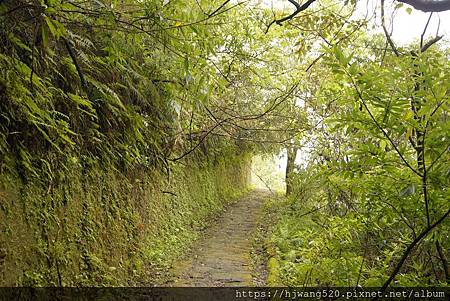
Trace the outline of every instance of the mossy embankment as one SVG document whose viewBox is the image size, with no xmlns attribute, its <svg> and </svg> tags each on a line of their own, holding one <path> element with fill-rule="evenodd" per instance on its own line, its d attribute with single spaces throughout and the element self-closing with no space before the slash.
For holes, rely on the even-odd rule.
<svg viewBox="0 0 450 301">
<path fill-rule="evenodd" d="M 25 0 L 1 1 L 0 8 L 0 176 L 0 286 L 99 286 L 103 285 L 124 286 L 157 284 L 172 260 L 184 252 L 196 237 L 199 229 L 229 201 L 246 189 L 248 179 L 250 149 L 239 140 L 212 135 L 219 123 L 209 115 L 220 117 L 213 107 L 229 107 L 229 96 L 212 87 L 209 70 L 201 55 L 191 57 L 194 48 L 206 54 L 215 48 L 215 42 L 204 47 L 190 39 L 178 39 L 178 29 L 160 31 L 161 25 L 183 10 L 166 9 L 162 2 L 125 1 L 113 6 L 87 2 L 76 12 L 63 1 L 46 1 L 32 5 Z M 132 18 L 142 18 L 142 11 L 150 16 L 142 26 L 133 25 Z M 124 14 L 125 24 L 110 18 Z M 150 32 L 158 28 L 158 35 L 143 35 L 141 31 Z M 200 41 L 216 33 L 205 31 Z M 184 56 L 169 49 L 181 50 L 186 46 Z M 195 29 L 191 32 L 198 39 L 200 32 Z"/>
<path fill-rule="evenodd" d="M 173 259 L 181 255 L 196 238 L 204 223 L 227 203 L 247 189 L 249 156 L 238 151 L 234 151 L 207 158 L 190 160 L 187 164 L 174 166 L 170 175 L 157 171 L 152 172 L 136 169 L 125 173 L 95 165 L 85 169 L 74 160 L 67 169 L 60 173 L 59 179 L 48 186 L 39 181 L 25 181 L 4 172 L 0 178 L 0 247 L 1 251 L 0 270 L 0 285 L 7 286 L 23 285 L 46 286 L 150 285 L 158 282 Z"/>
</svg>

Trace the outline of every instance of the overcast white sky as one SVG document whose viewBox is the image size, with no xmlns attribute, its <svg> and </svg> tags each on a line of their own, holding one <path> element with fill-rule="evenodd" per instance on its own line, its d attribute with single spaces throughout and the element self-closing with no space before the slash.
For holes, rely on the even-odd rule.
<svg viewBox="0 0 450 301">
<path fill-rule="evenodd" d="M 399 13 L 394 20 L 394 25 L 393 38 L 398 41 L 404 43 L 410 42 L 415 39 L 418 39 L 422 33 L 425 25 L 428 19 L 429 15 L 420 11 L 414 10 L 412 11 L 411 15 L 407 14 L 405 9 L 403 7 Z M 445 38 L 448 39 L 450 35 L 450 12 L 445 12 L 439 13 L 434 13 L 430 22 L 427 32 L 434 36 L 436 32 L 438 24 L 440 17 L 440 21 L 439 34 L 442 35 L 443 33 Z"/>
<path fill-rule="evenodd" d="M 407 44 L 419 39 L 423 31 L 429 17 L 431 13 L 425 13 L 415 9 L 408 5 L 404 4 L 400 9 L 398 9 L 393 19 L 393 40 L 398 44 Z M 435 36 L 437 31 L 439 22 L 440 22 L 439 29 L 439 35 L 444 35 L 444 38 L 448 39 L 450 35 L 450 11 L 445 11 L 447 12 L 433 13 L 433 14 L 427 29 L 426 37 Z M 368 7 L 373 10 L 374 5 L 381 2 L 380 1 L 372 0 L 365 1 L 363 0 L 359 0 L 358 9 L 361 11 Z M 386 3 L 386 8 L 391 7 L 392 1 L 387 0 Z M 407 13 L 407 8 L 412 8 L 411 14 Z M 389 12 L 386 10 L 386 16 L 390 16 Z M 380 17 L 376 20 L 380 25 Z M 377 10 L 377 14 L 379 17 L 379 7 Z M 381 32 L 381 29 L 378 25 L 378 28 Z"/>
</svg>

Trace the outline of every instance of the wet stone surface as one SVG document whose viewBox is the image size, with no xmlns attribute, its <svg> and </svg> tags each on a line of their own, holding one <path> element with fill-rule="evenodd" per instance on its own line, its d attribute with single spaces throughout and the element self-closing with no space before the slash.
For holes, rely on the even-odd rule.
<svg viewBox="0 0 450 301">
<path fill-rule="evenodd" d="M 176 263 L 173 271 L 175 276 L 169 285 L 182 287 L 187 286 L 204 287 L 219 286 L 254 286 L 262 281 L 254 279 L 254 272 L 252 268 L 250 253 L 254 237 L 254 233 L 258 224 L 258 220 L 261 214 L 261 207 L 264 202 L 270 195 L 269 191 L 261 190 L 255 190 L 245 196 L 240 200 L 234 204 L 230 205 L 220 218 L 208 229 L 206 230 L 203 238 L 199 240 L 190 253 L 190 255 Z"/>
</svg>

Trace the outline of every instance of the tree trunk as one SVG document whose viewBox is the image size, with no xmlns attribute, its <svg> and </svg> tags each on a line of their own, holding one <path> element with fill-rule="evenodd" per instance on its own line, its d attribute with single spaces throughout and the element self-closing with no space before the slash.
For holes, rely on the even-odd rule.
<svg viewBox="0 0 450 301">
<path fill-rule="evenodd" d="M 286 187 L 286 194 L 287 196 L 291 194 L 292 192 L 292 176 L 295 166 L 295 161 L 297 150 L 297 148 L 293 147 L 287 147 L 287 158 L 286 173 L 285 177 Z"/>
</svg>

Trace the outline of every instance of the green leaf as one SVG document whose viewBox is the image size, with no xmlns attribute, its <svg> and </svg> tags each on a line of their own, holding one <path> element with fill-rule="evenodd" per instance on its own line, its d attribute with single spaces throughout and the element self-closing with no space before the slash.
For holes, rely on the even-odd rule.
<svg viewBox="0 0 450 301">
<path fill-rule="evenodd" d="M 414 114 L 411 110 L 408 110 L 406 113 L 404 118 L 406 119 L 404 120 L 411 120 L 413 118 Z"/>
<path fill-rule="evenodd" d="M 44 19 L 49 29 L 51 34 L 53 35 L 51 36 L 57 37 L 57 30 L 52 22 L 52 21 L 49 17 L 45 16 Z"/>
<path fill-rule="evenodd" d="M 76 104 L 84 106 L 90 109 L 93 109 L 92 104 L 90 101 L 79 96 L 71 93 L 67 93 L 67 94 L 71 100 L 75 102 Z"/>
<path fill-rule="evenodd" d="M 356 75 L 358 72 L 358 67 L 356 63 L 353 63 L 350 65 L 349 72 L 351 75 Z"/>
<path fill-rule="evenodd" d="M 413 128 L 412 127 L 408 127 L 408 128 L 405 135 L 407 141 L 408 139 L 409 141 L 410 136 L 411 138 Z"/>
<path fill-rule="evenodd" d="M 42 44 L 45 49 L 48 45 L 48 41 L 49 39 L 48 34 L 49 36 L 48 29 L 49 31 L 48 26 L 42 25 L 41 28 L 42 40 Z"/>
<path fill-rule="evenodd" d="M 346 65 L 347 63 L 346 59 L 340 47 L 336 45 L 332 47 L 332 49 L 334 53 L 336 58 L 337 58 L 341 65 Z"/>
</svg>

